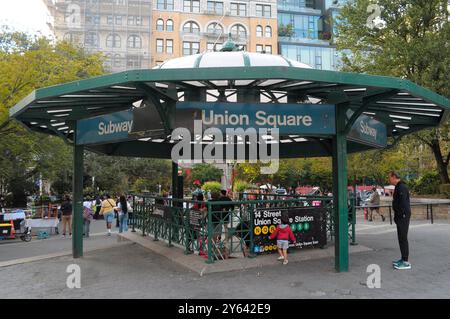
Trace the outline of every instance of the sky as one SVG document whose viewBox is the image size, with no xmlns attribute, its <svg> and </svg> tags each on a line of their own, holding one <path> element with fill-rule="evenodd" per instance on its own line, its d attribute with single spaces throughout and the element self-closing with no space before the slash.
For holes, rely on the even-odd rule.
<svg viewBox="0 0 450 319">
<path fill-rule="evenodd" d="M 0 26 L 6 25 L 14 30 L 26 32 L 32 34 L 38 34 L 40 33 L 47 36 L 51 36 L 51 32 L 46 23 L 47 21 L 51 21 L 50 15 L 43 1 L 41 0 L 0 0 Z"/>
</svg>

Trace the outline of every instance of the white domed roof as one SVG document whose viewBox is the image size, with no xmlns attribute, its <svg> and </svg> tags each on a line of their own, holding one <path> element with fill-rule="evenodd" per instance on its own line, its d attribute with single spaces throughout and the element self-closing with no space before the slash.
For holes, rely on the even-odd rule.
<svg viewBox="0 0 450 319">
<path fill-rule="evenodd" d="M 220 52 L 209 52 L 171 59 L 166 61 L 158 66 L 154 67 L 154 69 L 169 69 L 192 68 L 226 67 L 247 67 L 270 66 L 283 66 L 290 67 L 307 68 L 311 69 L 312 67 L 306 64 L 285 58 L 279 55 L 275 55 L 240 51 L 223 52 L 219 51 Z"/>
</svg>

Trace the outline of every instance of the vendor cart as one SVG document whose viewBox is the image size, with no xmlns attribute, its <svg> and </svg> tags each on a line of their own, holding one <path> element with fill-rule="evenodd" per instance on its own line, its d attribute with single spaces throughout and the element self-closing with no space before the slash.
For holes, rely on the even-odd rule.
<svg viewBox="0 0 450 319">
<path fill-rule="evenodd" d="M 19 211 L 15 211 L 8 213 L 0 214 L 0 240 L 10 239 L 14 239 L 19 238 L 24 241 L 27 242 L 31 241 L 32 236 L 31 235 L 31 227 L 27 226 L 25 220 L 25 212 L 21 210 L 17 210 Z"/>
</svg>

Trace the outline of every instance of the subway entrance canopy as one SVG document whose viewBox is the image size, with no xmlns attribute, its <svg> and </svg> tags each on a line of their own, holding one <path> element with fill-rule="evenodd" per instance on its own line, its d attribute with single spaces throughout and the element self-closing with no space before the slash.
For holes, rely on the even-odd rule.
<svg viewBox="0 0 450 319">
<path fill-rule="evenodd" d="M 424 129 L 438 126 L 448 120 L 450 100 L 406 80 L 390 77 L 317 70 L 301 63 L 278 56 L 229 50 L 222 52 L 210 52 L 169 60 L 154 69 L 127 71 L 35 90 L 10 110 L 10 116 L 32 130 L 61 137 L 74 145 L 74 224 L 75 228 L 73 242 L 74 257 L 82 256 L 82 221 L 81 214 L 83 154 L 84 149 L 107 155 L 164 158 L 171 159 L 171 150 L 178 140 L 171 135 L 174 128 L 181 127 L 192 129 L 194 119 L 203 119 L 205 124 L 223 129 L 229 127 L 279 127 L 280 138 L 278 144 L 280 158 L 331 156 L 333 160 L 333 189 L 336 233 L 335 252 L 336 270 L 344 271 L 348 270 L 347 153 L 387 147 L 405 135 Z M 194 134 L 190 143 L 205 146 L 215 142 L 207 135 L 197 138 Z M 175 163 L 173 168 L 176 175 L 177 168 Z"/>
</svg>

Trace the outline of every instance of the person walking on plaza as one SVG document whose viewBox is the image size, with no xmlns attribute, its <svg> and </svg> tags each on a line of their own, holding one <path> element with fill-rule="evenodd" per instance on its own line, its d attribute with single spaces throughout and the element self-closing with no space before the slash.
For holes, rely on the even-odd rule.
<svg viewBox="0 0 450 319">
<path fill-rule="evenodd" d="M 281 218 L 281 225 L 278 225 L 274 232 L 268 237 L 272 240 L 276 238 L 277 240 L 278 251 L 280 255 L 277 260 L 283 261 L 283 265 L 288 264 L 288 257 L 287 252 L 289 245 L 289 240 L 295 243 L 296 241 L 295 237 L 289 225 L 289 219 L 287 213 L 283 212 Z"/>
<path fill-rule="evenodd" d="M 131 206 L 126 199 L 126 198 L 123 194 L 119 199 L 118 207 L 119 223 L 119 233 L 121 233 L 124 231 L 128 231 L 128 213 L 132 210 Z"/>
<path fill-rule="evenodd" d="M 381 216 L 383 223 L 385 220 L 385 219 L 384 215 L 380 213 L 380 196 L 378 192 L 377 191 L 376 187 L 373 187 L 372 192 L 373 190 L 373 194 L 371 197 L 369 204 L 370 210 L 369 221 L 373 221 L 373 211 L 375 210 L 377 214 Z"/>
<path fill-rule="evenodd" d="M 102 199 L 101 197 L 97 195 L 95 201 L 96 210 L 95 211 L 94 218 L 95 220 L 99 219 L 100 212 L 102 204 Z"/>
<path fill-rule="evenodd" d="M 114 218 L 114 210 L 116 206 L 116 205 L 115 201 L 111 199 L 111 198 L 108 193 L 105 200 L 103 200 L 102 205 L 100 212 L 101 215 L 103 215 L 106 222 L 106 224 L 108 232 L 108 236 L 111 236 L 111 228 L 112 222 Z"/>
<path fill-rule="evenodd" d="M 409 191 L 405 183 L 400 179 L 400 175 L 393 171 L 389 173 L 389 182 L 395 186 L 392 205 L 394 212 L 394 222 L 396 222 L 398 239 L 401 253 L 401 259 L 392 263 L 394 268 L 402 270 L 407 269 L 411 269 L 411 265 L 408 260 L 409 256 L 409 247 L 407 238 L 411 214 L 410 199 Z"/>
<path fill-rule="evenodd" d="M 91 220 L 93 219 L 92 200 L 91 202 L 90 197 L 88 197 L 83 203 L 83 234 L 85 237 L 89 237 L 90 227 Z"/>
<path fill-rule="evenodd" d="M 69 234 L 69 238 L 71 237 L 72 233 L 72 204 L 70 200 L 70 196 L 66 195 L 62 204 L 60 209 L 62 214 L 61 216 L 62 226 L 62 237 L 65 238 L 66 236 L 66 227 L 68 228 Z"/>
<path fill-rule="evenodd" d="M 119 211 L 117 207 L 114 209 L 116 221 L 116 228 L 119 228 L 120 224 L 119 226 Z M 118 194 L 115 198 L 115 202 L 118 204 L 120 201 L 120 197 Z"/>
</svg>

